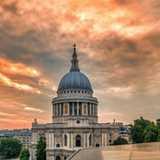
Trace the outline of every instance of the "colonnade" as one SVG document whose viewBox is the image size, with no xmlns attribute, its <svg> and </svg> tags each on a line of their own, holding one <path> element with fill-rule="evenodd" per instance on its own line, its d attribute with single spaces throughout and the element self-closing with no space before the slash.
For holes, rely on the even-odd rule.
<svg viewBox="0 0 160 160">
<path fill-rule="evenodd" d="M 97 116 L 97 104 L 91 103 L 75 102 L 70 102 L 68 103 L 57 103 L 53 104 L 53 114 L 55 117 L 60 116 L 80 116 L 84 115 L 89 116 Z"/>
</svg>

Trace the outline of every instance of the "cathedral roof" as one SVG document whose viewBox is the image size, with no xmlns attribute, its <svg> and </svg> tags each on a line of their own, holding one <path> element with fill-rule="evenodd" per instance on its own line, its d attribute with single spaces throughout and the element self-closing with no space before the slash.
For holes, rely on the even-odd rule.
<svg viewBox="0 0 160 160">
<path fill-rule="evenodd" d="M 75 89 L 86 90 L 92 92 L 93 92 L 91 84 L 89 80 L 85 74 L 81 73 L 79 68 L 77 54 L 76 49 L 76 45 L 74 45 L 74 51 L 72 56 L 70 72 L 65 75 L 64 76 L 61 80 L 59 84 L 58 91 L 58 92 L 61 91 L 71 89 Z"/>
</svg>

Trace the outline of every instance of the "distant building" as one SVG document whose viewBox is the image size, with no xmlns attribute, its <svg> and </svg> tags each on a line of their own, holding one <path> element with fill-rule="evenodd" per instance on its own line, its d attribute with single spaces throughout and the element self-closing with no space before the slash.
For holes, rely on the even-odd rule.
<svg viewBox="0 0 160 160">
<path fill-rule="evenodd" d="M 46 140 L 47 147 L 46 152 L 47 150 L 47 160 L 66 160 L 71 154 L 80 149 L 94 147 L 104 147 L 109 145 L 113 143 L 115 139 L 119 138 L 119 127 L 114 124 L 104 123 L 98 123 L 98 101 L 96 97 L 93 97 L 93 90 L 90 82 L 86 75 L 81 72 L 78 63 L 77 53 L 76 51 L 76 47 L 74 44 L 74 50 L 71 62 L 71 66 L 70 70 L 61 80 L 58 87 L 57 93 L 57 97 L 53 98 L 52 105 L 52 123 L 44 124 L 39 124 L 36 120 L 32 125 L 32 150 L 31 156 L 32 154 L 32 160 L 35 160 L 35 147 L 40 136 L 44 136 Z"/>
<path fill-rule="evenodd" d="M 133 142 L 131 140 L 131 126 L 130 125 L 126 125 L 122 122 L 118 122 L 114 120 L 113 123 L 107 123 L 109 124 L 116 127 L 117 129 L 118 127 L 119 137 L 126 139 L 128 142 L 129 143 Z"/>
<path fill-rule="evenodd" d="M 27 129 L 17 129 L 13 130 L 0 130 L 0 139 L 7 138 L 15 138 L 19 140 L 20 140 L 20 141 L 24 147 L 29 148 L 30 144 L 31 144 L 31 140 L 32 134 L 31 130 Z"/>
</svg>

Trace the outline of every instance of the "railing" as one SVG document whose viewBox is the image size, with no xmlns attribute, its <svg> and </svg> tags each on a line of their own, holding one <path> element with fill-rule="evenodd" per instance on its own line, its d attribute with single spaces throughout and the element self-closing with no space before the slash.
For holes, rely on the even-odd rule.
<svg viewBox="0 0 160 160">
<path fill-rule="evenodd" d="M 73 157 L 81 151 L 81 149 L 78 150 L 74 151 L 76 152 L 72 152 L 74 153 L 70 155 L 67 159 L 68 160 L 72 160 Z"/>
</svg>

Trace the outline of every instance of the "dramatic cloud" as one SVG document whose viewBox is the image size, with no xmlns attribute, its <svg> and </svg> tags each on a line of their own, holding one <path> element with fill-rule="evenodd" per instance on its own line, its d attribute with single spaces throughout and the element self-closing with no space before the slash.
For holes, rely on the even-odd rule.
<svg viewBox="0 0 160 160">
<path fill-rule="evenodd" d="M 36 69 L 32 68 L 20 63 L 13 63 L 10 61 L 6 59 L 0 58 L 0 68 L 1 72 L 3 72 L 7 74 L 12 74 L 25 76 L 34 77 L 38 77 L 40 74 Z"/>
<path fill-rule="evenodd" d="M 100 121 L 111 121 L 115 119 L 126 122 L 130 122 L 134 119 L 143 116 L 152 120 L 160 117 L 160 102 L 159 98 L 160 94 L 160 23 L 160 2 L 156 0 L 80 0 L 44 0 L 46 1 L 36 0 L 29 1 L 23 0 L 2 0 L 0 4 L 0 80 L 0 128 L 13 127 L 30 127 L 32 119 L 37 117 L 42 122 L 48 122 L 51 118 L 51 105 L 52 97 L 56 96 L 56 92 L 60 78 L 69 70 L 70 65 L 69 63 L 72 52 L 72 44 L 77 42 L 81 70 L 87 74 L 91 81 L 95 91 L 95 95 L 99 100 L 99 111 Z M 12 121 L 13 118 L 17 121 Z"/>
</svg>

